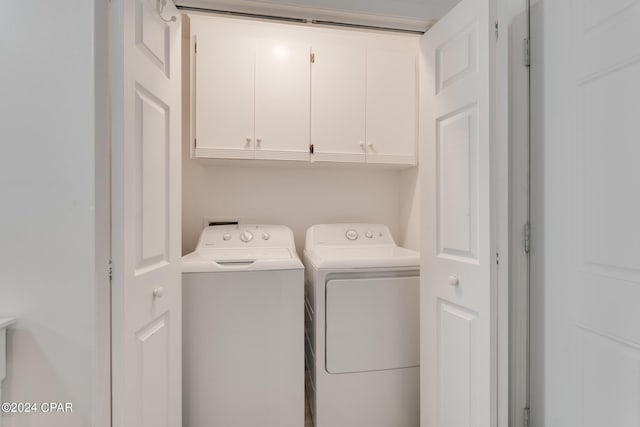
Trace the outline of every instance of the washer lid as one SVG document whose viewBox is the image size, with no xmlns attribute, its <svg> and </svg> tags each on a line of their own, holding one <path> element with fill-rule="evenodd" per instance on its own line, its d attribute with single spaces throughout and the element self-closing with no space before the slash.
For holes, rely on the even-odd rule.
<svg viewBox="0 0 640 427">
<path fill-rule="evenodd" d="M 292 254 L 290 250 L 285 248 L 254 248 L 240 249 L 230 248 L 228 249 L 215 249 L 201 250 L 184 256 L 182 260 L 182 273 L 207 272 L 255 271 L 302 269 L 303 266 L 296 254 Z"/>
<path fill-rule="evenodd" d="M 415 251 L 393 245 L 385 245 L 383 246 L 351 247 L 316 247 L 310 250 L 305 250 L 304 256 L 314 266 L 319 269 L 376 268 L 411 267 L 419 268 L 420 262 L 419 253 Z"/>
<path fill-rule="evenodd" d="M 248 248 L 244 249 L 240 248 L 216 248 L 214 249 L 202 249 L 198 251 L 202 258 L 211 261 L 220 263 L 251 262 L 258 260 L 270 261 L 277 260 L 289 259 L 293 258 L 292 254 L 288 248 Z"/>
</svg>

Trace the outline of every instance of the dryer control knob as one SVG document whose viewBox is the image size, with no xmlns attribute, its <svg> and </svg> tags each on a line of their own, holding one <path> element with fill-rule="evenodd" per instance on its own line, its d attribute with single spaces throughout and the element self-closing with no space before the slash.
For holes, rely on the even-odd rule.
<svg viewBox="0 0 640 427">
<path fill-rule="evenodd" d="M 373 232 L 369 230 L 365 233 L 365 237 L 370 239 L 373 238 Z"/>
<path fill-rule="evenodd" d="M 262 239 L 265 240 L 269 240 L 271 236 L 270 235 L 268 232 L 263 232 L 262 235 Z"/>
<path fill-rule="evenodd" d="M 355 240 L 358 238 L 358 234 L 356 230 L 352 229 L 350 229 L 346 231 L 345 235 L 348 240 Z"/>
<path fill-rule="evenodd" d="M 231 239 L 232 237 L 233 236 L 229 233 L 224 233 L 222 237 L 223 239 L 223 240 L 227 241 Z"/>
<path fill-rule="evenodd" d="M 243 231 L 240 233 L 240 237 L 241 241 L 246 242 L 248 242 L 252 240 L 254 236 L 253 235 L 251 232 L 247 231 Z"/>
</svg>

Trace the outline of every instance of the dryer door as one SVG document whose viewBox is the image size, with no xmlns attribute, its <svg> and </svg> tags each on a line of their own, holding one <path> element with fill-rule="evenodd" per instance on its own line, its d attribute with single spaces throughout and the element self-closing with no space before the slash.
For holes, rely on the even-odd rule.
<svg viewBox="0 0 640 427">
<path fill-rule="evenodd" d="M 357 279 L 337 279 L 329 280 L 326 285 L 326 368 L 328 372 L 334 374 L 392 369 L 419 366 L 419 276 L 408 277 L 361 278 Z"/>
</svg>

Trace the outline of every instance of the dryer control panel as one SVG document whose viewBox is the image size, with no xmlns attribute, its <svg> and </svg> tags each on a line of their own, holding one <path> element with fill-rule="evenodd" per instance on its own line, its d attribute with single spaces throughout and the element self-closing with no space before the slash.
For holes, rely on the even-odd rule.
<svg viewBox="0 0 640 427">
<path fill-rule="evenodd" d="M 306 235 L 307 245 L 347 246 L 358 245 L 396 245 L 389 229 L 385 224 L 373 224 L 345 223 L 343 224 L 323 224 L 315 225 L 309 228 Z"/>
</svg>

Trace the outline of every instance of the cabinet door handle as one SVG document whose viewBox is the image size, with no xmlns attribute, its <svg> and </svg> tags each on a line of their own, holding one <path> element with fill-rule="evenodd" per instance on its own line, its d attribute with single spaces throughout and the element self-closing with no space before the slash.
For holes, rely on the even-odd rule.
<svg viewBox="0 0 640 427">
<path fill-rule="evenodd" d="M 360 146 L 362 150 L 365 150 L 365 143 L 363 142 L 359 142 L 359 146 Z"/>
<path fill-rule="evenodd" d="M 248 136 L 247 136 L 245 140 L 246 142 L 246 144 L 244 145 L 248 146 L 250 145 L 252 141 L 252 137 Z"/>
<path fill-rule="evenodd" d="M 262 138 L 256 138 L 256 144 L 261 144 L 262 140 Z"/>
</svg>

